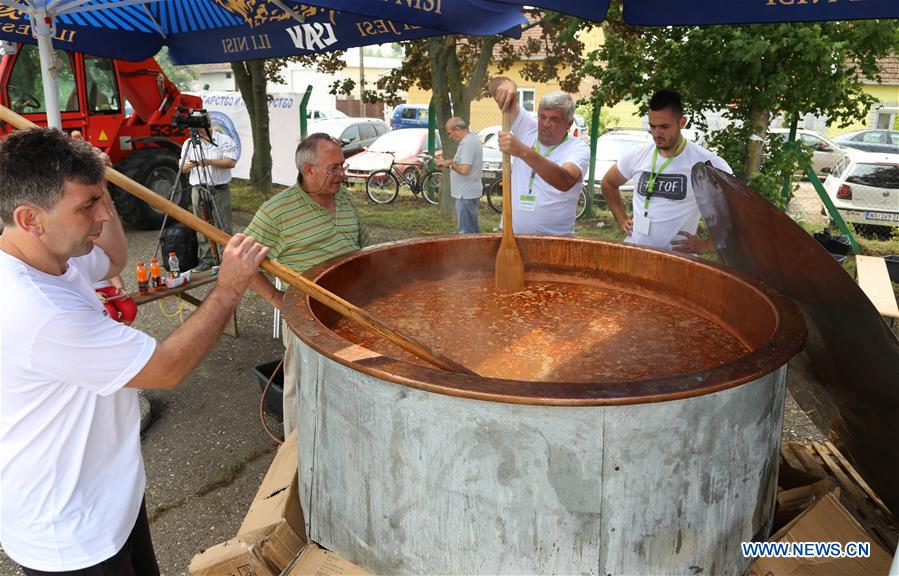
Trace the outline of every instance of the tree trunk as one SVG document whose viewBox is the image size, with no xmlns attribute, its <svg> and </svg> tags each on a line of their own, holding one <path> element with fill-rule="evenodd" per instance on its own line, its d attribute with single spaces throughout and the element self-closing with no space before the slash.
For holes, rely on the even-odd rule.
<svg viewBox="0 0 899 576">
<path fill-rule="evenodd" d="M 232 62 L 231 66 L 234 73 L 237 85 L 246 105 L 249 114 L 254 148 L 250 171 L 250 181 L 253 189 L 267 197 L 272 193 L 272 165 L 269 123 L 268 100 L 266 86 L 265 62 L 261 60 L 240 62 Z"/>
<path fill-rule="evenodd" d="M 451 37 L 435 37 L 428 40 L 428 54 L 431 68 L 432 102 L 436 116 L 435 123 L 441 139 L 443 158 L 454 158 L 457 144 L 449 138 L 445 128 L 446 122 L 452 115 L 449 97 L 450 85 L 447 69 L 450 53 L 455 58 L 455 39 Z M 439 205 L 440 212 L 445 215 L 452 215 L 454 211 L 454 201 L 451 196 L 451 188 L 448 170 L 443 175 Z"/>
<path fill-rule="evenodd" d="M 432 100 L 436 114 L 436 121 L 442 144 L 444 158 L 454 158 L 458 144 L 448 138 L 445 128 L 447 120 L 454 115 L 470 123 L 471 102 L 480 96 L 486 83 L 488 66 L 492 59 L 493 48 L 496 42 L 496 38 L 483 38 L 478 58 L 470 71 L 470 78 L 465 82 L 456 49 L 457 36 L 429 38 L 428 42 L 428 54 L 431 67 Z M 447 215 L 454 213 L 454 202 L 451 197 L 448 172 L 444 176 L 440 201 L 440 212 Z"/>
<path fill-rule="evenodd" d="M 771 111 L 751 108 L 750 112 L 751 134 L 749 142 L 747 144 L 744 165 L 744 173 L 746 177 L 751 179 L 761 168 L 764 150 L 765 140 L 771 120 Z"/>
</svg>

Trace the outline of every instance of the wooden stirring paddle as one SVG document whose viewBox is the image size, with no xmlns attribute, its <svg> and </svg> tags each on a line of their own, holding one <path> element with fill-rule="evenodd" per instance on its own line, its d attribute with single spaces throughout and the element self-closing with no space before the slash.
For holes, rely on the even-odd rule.
<svg viewBox="0 0 899 576">
<path fill-rule="evenodd" d="M 352 304 L 284 266 L 270 259 L 266 259 L 262 264 L 262 268 L 316 301 L 398 345 L 415 356 L 443 370 L 476 376 L 477 374 L 443 355 L 433 351 L 413 338 L 400 334 L 378 319 Z M 107 180 L 207 237 L 211 241 L 221 246 L 226 245 L 230 238 L 228 234 L 111 168 L 107 167 L 106 174 Z M 0 104 L 0 120 L 20 129 L 36 126 L 31 122 Z"/>
<path fill-rule="evenodd" d="M 512 217 L 511 170 L 511 160 L 509 152 L 503 152 L 503 174 L 502 178 L 503 194 L 503 231 L 501 243 L 497 254 L 495 268 L 495 285 L 498 291 L 508 293 L 521 291 L 525 287 L 523 262 L 513 234 Z M 511 128 L 511 113 L 504 110 L 502 118 L 502 132 L 509 132 Z M 521 109 L 518 113 L 528 113 Z"/>
</svg>

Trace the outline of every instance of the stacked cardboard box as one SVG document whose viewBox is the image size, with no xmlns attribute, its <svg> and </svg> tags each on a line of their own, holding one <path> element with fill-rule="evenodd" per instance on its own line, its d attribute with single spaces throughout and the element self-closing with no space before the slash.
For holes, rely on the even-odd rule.
<svg viewBox="0 0 899 576">
<path fill-rule="evenodd" d="M 260 486 L 247 514 L 235 537 L 208 549 L 193 558 L 189 570 L 190 576 L 288 576 L 311 575 L 324 576 L 340 574 L 368 574 L 360 568 L 307 540 L 303 514 L 298 495 L 298 460 L 297 437 L 295 432 L 280 447 Z"/>
</svg>

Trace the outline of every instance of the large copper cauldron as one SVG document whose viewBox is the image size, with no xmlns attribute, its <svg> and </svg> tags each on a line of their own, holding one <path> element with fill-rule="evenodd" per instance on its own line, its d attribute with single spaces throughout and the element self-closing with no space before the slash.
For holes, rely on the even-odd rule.
<svg viewBox="0 0 899 576">
<path fill-rule="evenodd" d="M 376 573 L 552 573 L 627 574 L 741 573 L 748 564 L 739 543 L 766 536 L 773 512 L 787 363 L 806 338 L 803 320 L 792 303 L 756 281 L 714 265 L 668 253 L 615 243 L 573 239 L 524 237 L 519 240 L 528 280 L 552 279 L 595 283 L 657 297 L 710 318 L 743 341 L 750 352 L 723 366 L 653 381 L 583 383 L 510 381 L 453 374 L 377 354 L 340 338 L 331 330 L 337 315 L 297 295 L 288 296 L 286 318 L 300 340 L 301 375 L 298 384 L 301 494 L 309 538 Z M 333 261 L 308 272 L 319 284 L 359 305 L 415 279 L 440 279 L 461 270 L 492 275 L 498 236 L 468 236 L 419 240 L 383 245 Z"/>
</svg>

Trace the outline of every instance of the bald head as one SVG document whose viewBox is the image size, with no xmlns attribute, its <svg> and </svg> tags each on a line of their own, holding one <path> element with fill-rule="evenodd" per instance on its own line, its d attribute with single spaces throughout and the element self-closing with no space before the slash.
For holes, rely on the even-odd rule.
<svg viewBox="0 0 899 576">
<path fill-rule="evenodd" d="M 465 120 L 459 117 L 451 117 L 446 123 L 445 128 L 447 133 L 450 138 L 457 142 L 461 141 L 464 137 L 468 135 L 469 131 L 468 125 Z"/>
</svg>

